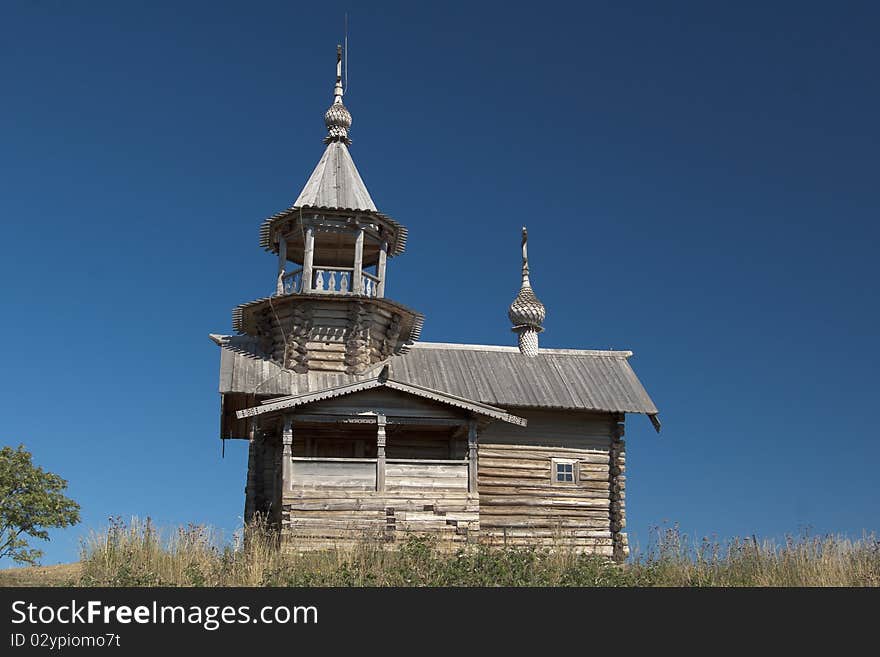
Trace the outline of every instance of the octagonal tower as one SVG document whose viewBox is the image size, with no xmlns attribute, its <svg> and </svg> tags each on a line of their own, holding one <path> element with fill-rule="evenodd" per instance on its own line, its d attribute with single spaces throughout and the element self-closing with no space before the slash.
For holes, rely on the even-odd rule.
<svg viewBox="0 0 880 657">
<path fill-rule="evenodd" d="M 352 116 L 342 101 L 341 48 L 337 46 L 337 69 L 333 103 L 325 114 L 326 150 L 292 207 L 267 218 L 260 227 L 260 246 L 279 256 L 274 295 L 240 305 L 233 312 L 233 329 L 256 338 L 261 354 L 296 372 L 329 371 L 358 374 L 405 350 L 419 337 L 423 315 L 385 297 L 387 260 L 403 253 L 406 243 L 407 229 L 377 209 L 349 153 Z"/>
</svg>

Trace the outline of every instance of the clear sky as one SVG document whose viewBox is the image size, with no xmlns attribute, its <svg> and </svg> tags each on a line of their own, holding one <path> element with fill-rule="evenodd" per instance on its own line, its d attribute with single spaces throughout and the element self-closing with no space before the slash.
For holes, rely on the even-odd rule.
<svg viewBox="0 0 880 657">
<path fill-rule="evenodd" d="M 802 530 L 854 534 L 880 529 L 877 301 L 880 194 L 880 91 L 878 81 L 880 15 L 875 3 L 655 2 L 500 3 L 80 2 L 30 1 L 0 3 L 0 126 L 1 444 L 25 443 L 38 463 L 64 476 L 84 512 L 81 527 L 53 533 L 44 564 L 76 559 L 80 535 L 114 515 L 152 517 L 158 524 L 207 523 L 231 533 L 243 514 L 247 444 L 236 440 L 219 454 L 219 351 L 206 335 L 231 332 L 231 308 L 274 290 L 275 259 L 257 246 L 260 220 L 292 203 L 323 151 L 323 113 L 330 102 L 343 11 L 350 11 L 350 83 L 345 102 L 354 116 L 352 154 L 378 207 L 410 228 L 407 252 L 389 263 L 388 295 L 425 313 L 424 340 L 515 345 L 505 311 L 519 287 L 519 226 L 529 225 L 532 284 L 549 310 L 542 347 L 632 349 L 631 363 L 661 411 L 664 432 L 658 437 L 644 416 L 628 417 L 628 528 L 633 543 L 645 546 L 651 525 L 677 521 L 690 536 L 781 535 Z"/>
</svg>

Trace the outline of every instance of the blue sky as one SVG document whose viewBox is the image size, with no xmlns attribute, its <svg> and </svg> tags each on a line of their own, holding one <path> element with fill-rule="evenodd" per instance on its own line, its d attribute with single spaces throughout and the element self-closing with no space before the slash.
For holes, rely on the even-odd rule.
<svg viewBox="0 0 880 657">
<path fill-rule="evenodd" d="M 877 301 L 880 194 L 880 95 L 876 75 L 880 13 L 869 3 L 542 3 L 519 7 L 513 3 L 154 3 L 14 1 L 0 5 L 0 247 L 3 444 L 25 443 L 38 463 L 65 476 L 84 513 L 81 527 L 53 532 L 44 563 L 75 560 L 80 536 L 112 515 L 151 517 L 159 524 L 207 523 L 231 532 L 242 516 L 247 444 L 233 441 L 220 458 L 217 381 L 220 355 L 206 334 L 230 331 L 231 307 L 272 291 L 276 261 L 258 247 L 258 222 L 292 203 L 322 153 L 322 115 L 331 100 L 335 51 L 346 9 L 351 16 L 348 105 L 354 117 L 352 154 L 379 208 L 410 227 L 408 252 L 389 263 L 388 295 L 426 313 L 424 340 L 514 345 L 505 311 L 519 283 L 519 227 L 529 225 L 532 283 L 548 309 L 545 347 L 632 349 L 632 364 L 660 409 L 665 428 L 659 438 L 641 415 L 628 418 L 628 527 L 633 544 L 646 545 L 652 525 L 677 521 L 690 536 L 781 535 L 803 529 L 857 535 L 880 528 Z"/>
</svg>

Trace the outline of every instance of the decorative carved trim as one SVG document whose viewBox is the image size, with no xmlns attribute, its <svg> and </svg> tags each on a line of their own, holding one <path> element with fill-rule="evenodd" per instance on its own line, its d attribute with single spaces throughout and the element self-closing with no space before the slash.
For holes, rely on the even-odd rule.
<svg viewBox="0 0 880 657">
<path fill-rule="evenodd" d="M 344 363 L 346 367 L 346 372 L 350 374 L 356 374 L 365 370 L 371 363 L 369 349 L 370 315 L 371 311 L 366 303 L 359 301 L 352 304 L 349 313 L 349 319 L 348 334 L 345 343 L 345 352 Z"/>
<path fill-rule="evenodd" d="M 401 315 L 397 313 L 393 313 L 390 321 L 386 329 L 381 348 L 383 358 L 388 358 L 395 352 L 399 339 L 401 331 Z"/>
<path fill-rule="evenodd" d="M 273 329 L 274 320 L 271 316 L 271 310 L 267 308 L 261 311 L 255 323 L 256 325 L 255 337 L 257 338 L 257 348 L 260 354 L 264 356 L 272 357 L 276 346 L 275 341 L 275 332 Z"/>
<path fill-rule="evenodd" d="M 301 303 L 294 306 L 289 328 L 283 363 L 284 367 L 298 373 L 306 373 L 309 369 L 309 356 L 307 345 L 313 325 L 312 312 L 312 303 Z"/>
</svg>

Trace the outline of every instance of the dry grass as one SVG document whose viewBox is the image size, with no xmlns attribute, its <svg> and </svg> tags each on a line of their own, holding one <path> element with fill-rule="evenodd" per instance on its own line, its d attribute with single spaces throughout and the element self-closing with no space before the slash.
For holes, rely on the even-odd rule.
<svg viewBox="0 0 880 657">
<path fill-rule="evenodd" d="M 208 528 L 193 525 L 162 533 L 148 521 L 126 524 L 115 519 L 105 531 L 92 533 L 83 543 L 81 563 L 58 567 L 0 570 L 0 585 L 158 586 L 678 586 L 880 586 L 880 541 L 870 534 L 857 541 L 841 537 L 800 535 L 778 543 L 751 538 L 728 541 L 690 540 L 675 527 L 658 529 L 646 553 L 636 554 L 622 568 L 597 557 L 579 555 L 565 549 L 497 548 L 475 546 L 452 553 L 439 551 L 429 539 L 412 537 L 394 551 L 378 541 L 365 540 L 353 548 L 305 552 L 277 549 L 277 537 L 258 523 L 249 526 L 230 543 L 221 542 Z"/>
<path fill-rule="evenodd" d="M 81 563 L 70 563 L 51 566 L 34 566 L 0 569 L 0 587 L 64 586 L 72 586 L 79 582 L 81 574 Z"/>
</svg>

